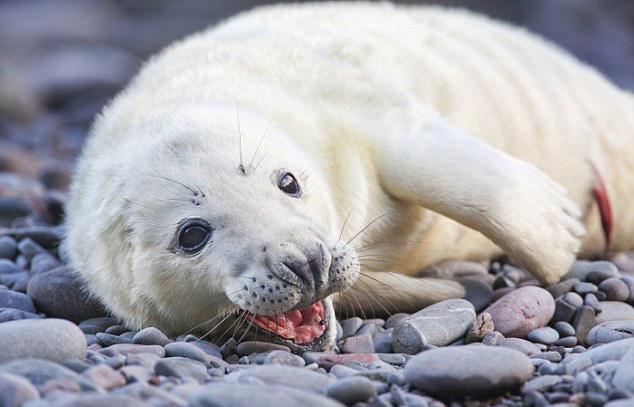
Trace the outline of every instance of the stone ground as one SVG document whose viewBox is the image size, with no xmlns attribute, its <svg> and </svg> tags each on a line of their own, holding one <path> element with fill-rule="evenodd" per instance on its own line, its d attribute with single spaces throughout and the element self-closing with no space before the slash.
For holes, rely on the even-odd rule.
<svg viewBox="0 0 634 407">
<path fill-rule="evenodd" d="M 184 0 L 178 8 L 165 1 L 125 0 L 0 1 L 0 135 L 0 406 L 217 406 L 334 406 L 338 405 L 371 406 L 521 406 L 572 405 L 621 407 L 634 406 L 634 253 L 618 253 L 603 261 L 576 263 L 561 283 L 541 289 L 525 272 L 500 258 L 487 263 L 447 262 L 426 270 L 425 275 L 459 279 L 469 288 L 466 300 L 450 300 L 409 315 L 397 313 L 387 318 L 341 316 L 336 353 L 290 354 L 286 348 L 262 342 L 239 343 L 224 337 L 215 344 L 190 334 L 170 339 L 154 327 L 132 332 L 107 315 L 101 305 L 89 298 L 59 255 L 60 226 L 73 159 L 79 152 L 94 114 L 120 89 L 139 66 L 140 61 L 172 39 L 203 27 L 254 2 Z M 554 37 L 584 59 L 592 62 L 622 85 L 634 89 L 632 1 L 597 2 L 590 0 L 493 2 L 477 0 L 468 5 L 526 25 Z"/>
</svg>

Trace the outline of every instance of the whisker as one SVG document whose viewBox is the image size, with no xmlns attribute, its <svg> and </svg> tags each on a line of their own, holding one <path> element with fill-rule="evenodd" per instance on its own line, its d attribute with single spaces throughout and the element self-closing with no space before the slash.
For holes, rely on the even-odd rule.
<svg viewBox="0 0 634 407">
<path fill-rule="evenodd" d="M 260 139 L 255 151 L 249 164 L 249 168 L 253 168 L 253 163 L 257 154 L 258 153 L 263 141 L 268 133 L 269 130 L 272 124 L 272 120 L 271 120 L 268 125 L 264 133 Z"/>
<path fill-rule="evenodd" d="M 158 178 L 171 182 L 172 182 L 188 190 L 196 196 L 198 196 L 199 194 L 200 193 L 191 187 L 181 182 L 174 179 L 163 176 L 156 174 L 149 174 L 151 175 Z"/>
<path fill-rule="evenodd" d="M 345 246 L 349 244 L 366 230 L 377 221 L 386 216 L 392 213 L 393 213 L 393 211 L 389 211 L 375 218 L 364 227 L 345 243 Z"/>
</svg>

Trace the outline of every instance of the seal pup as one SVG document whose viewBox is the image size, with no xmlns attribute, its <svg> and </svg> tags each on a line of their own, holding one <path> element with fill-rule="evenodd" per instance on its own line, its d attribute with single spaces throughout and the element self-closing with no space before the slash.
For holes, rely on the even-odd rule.
<svg viewBox="0 0 634 407">
<path fill-rule="evenodd" d="M 554 283 L 567 271 L 579 249 L 586 257 L 602 253 L 604 242 L 592 194 L 595 181 L 590 162 L 603 177 L 616 221 L 611 236 L 615 250 L 634 248 L 634 212 L 627 210 L 634 188 L 634 98 L 554 46 L 522 30 L 465 11 L 368 3 L 320 3 L 257 8 L 170 46 L 148 62 L 129 86 L 98 117 L 77 168 L 67 209 L 67 250 L 72 265 L 85 279 L 90 290 L 131 327 L 156 326 L 172 334 L 197 328 L 211 336 L 260 335 L 298 350 L 326 349 L 334 340 L 333 298 L 361 313 L 389 305 L 407 312 L 465 292 L 456 281 L 414 278 L 423 267 L 444 259 L 485 259 L 504 252 L 545 284 Z"/>
</svg>

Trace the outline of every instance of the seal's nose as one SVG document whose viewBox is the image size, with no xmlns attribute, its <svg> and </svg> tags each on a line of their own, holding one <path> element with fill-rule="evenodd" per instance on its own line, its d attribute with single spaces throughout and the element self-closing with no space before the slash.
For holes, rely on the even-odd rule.
<svg viewBox="0 0 634 407">
<path fill-rule="evenodd" d="M 313 289 L 318 293 L 322 286 L 328 279 L 328 275 L 329 262 L 326 247 L 320 242 L 301 249 L 304 250 L 292 250 L 286 253 L 282 261 L 282 265 L 289 271 L 298 277 L 305 287 Z"/>
</svg>

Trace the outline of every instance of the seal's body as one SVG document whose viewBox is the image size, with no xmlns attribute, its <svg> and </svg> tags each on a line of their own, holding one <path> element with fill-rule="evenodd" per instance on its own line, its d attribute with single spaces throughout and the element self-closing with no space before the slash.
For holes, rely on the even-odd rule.
<svg viewBox="0 0 634 407">
<path fill-rule="evenodd" d="M 309 324 L 280 336 L 303 346 L 332 330 L 332 315 L 324 320 L 320 299 L 353 285 L 361 273 L 356 289 L 380 291 L 391 303 L 423 305 L 463 292 L 458 283 L 406 277 L 391 279 L 381 271 L 367 275 L 369 269 L 412 275 L 431 263 L 445 259 L 485 259 L 504 251 L 546 284 L 555 282 L 569 267 L 579 249 L 584 257 L 599 254 L 605 248 L 598 215 L 593 206 L 593 163 L 604 178 L 614 211 L 613 249 L 634 249 L 634 212 L 626 210 L 634 195 L 634 98 L 560 50 L 519 29 L 462 11 L 359 3 L 319 4 L 259 8 L 173 45 L 152 60 L 96 122 L 77 171 L 68 208 L 68 250 L 72 263 L 86 279 L 89 287 L 116 314 L 135 326 L 154 324 L 173 332 L 187 330 L 211 317 L 236 311 L 250 321 L 265 316 L 289 316 L 289 310 L 300 310 L 303 319 L 321 316 L 321 330 Z M 207 237 L 199 252 L 188 254 L 191 229 L 182 230 L 193 218 L 198 222 L 198 235 Z M 301 276 L 294 284 L 288 276 Z M 368 299 L 360 305 L 373 307 Z"/>
</svg>

